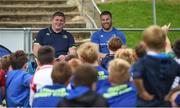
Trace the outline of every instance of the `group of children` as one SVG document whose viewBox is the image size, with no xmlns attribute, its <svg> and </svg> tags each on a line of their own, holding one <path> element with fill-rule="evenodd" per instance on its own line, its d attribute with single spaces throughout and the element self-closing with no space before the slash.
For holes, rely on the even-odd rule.
<svg viewBox="0 0 180 108">
<path fill-rule="evenodd" d="M 143 40 L 134 50 L 129 48 L 122 48 L 122 43 L 120 39 L 116 37 L 111 38 L 108 44 L 109 51 L 111 52 L 104 57 L 106 58 L 99 58 L 99 49 L 97 44 L 89 42 L 81 44 L 77 50 L 77 55 L 69 55 L 62 61 L 58 61 L 54 58 L 55 52 L 53 48 L 49 46 L 43 46 L 38 50 L 37 57 L 37 65 L 36 72 L 32 76 L 27 70 L 27 65 L 28 59 L 23 51 L 17 51 L 10 56 L 1 58 L 0 63 L 0 82 L 1 90 L 0 94 L 1 101 L 5 98 L 7 107 L 128 107 L 145 106 L 149 107 L 156 106 L 176 106 L 180 105 L 180 96 L 179 81 L 177 81 L 175 79 L 180 76 L 180 39 L 177 39 L 172 48 L 167 35 L 168 26 L 162 28 L 154 25 L 145 29 L 143 33 Z M 176 81 L 177 84 L 173 86 Z"/>
</svg>

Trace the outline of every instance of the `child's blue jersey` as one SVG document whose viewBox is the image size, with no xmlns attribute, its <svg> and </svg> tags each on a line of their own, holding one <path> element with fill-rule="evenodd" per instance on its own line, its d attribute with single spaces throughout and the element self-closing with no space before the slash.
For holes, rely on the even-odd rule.
<svg viewBox="0 0 180 108">
<path fill-rule="evenodd" d="M 98 71 L 98 80 L 96 84 L 96 90 L 100 90 L 98 89 L 105 87 L 103 86 L 107 86 L 109 82 L 107 81 L 108 77 L 108 71 L 103 68 L 100 66 L 96 66 L 96 70 Z"/>
<path fill-rule="evenodd" d="M 99 94 L 103 95 L 103 97 L 105 97 L 108 101 L 110 107 L 135 107 L 136 105 L 137 95 L 137 91 L 134 85 L 130 82 L 127 84 L 112 86 L 111 85 L 103 88 L 98 91 Z"/>
<path fill-rule="evenodd" d="M 66 85 L 53 84 L 55 85 L 52 85 L 46 86 L 41 89 L 36 93 L 35 93 L 33 101 L 32 107 L 56 107 L 58 103 L 62 100 L 62 98 L 68 95 L 68 92 L 65 86 Z"/>
<path fill-rule="evenodd" d="M 29 73 L 22 70 L 12 70 L 14 71 L 10 71 L 7 73 L 6 84 L 6 102 L 8 107 L 27 107 L 29 106 L 29 102 L 30 86 L 30 80 L 32 79 L 32 75 L 29 74 Z"/>
</svg>

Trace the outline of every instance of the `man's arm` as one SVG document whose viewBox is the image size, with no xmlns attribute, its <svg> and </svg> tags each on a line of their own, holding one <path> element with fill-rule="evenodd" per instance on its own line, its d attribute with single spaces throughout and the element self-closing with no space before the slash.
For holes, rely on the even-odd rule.
<svg viewBox="0 0 180 108">
<path fill-rule="evenodd" d="M 40 47 L 43 47 L 38 43 L 34 43 L 33 46 L 33 53 L 35 56 L 36 57 L 37 57 L 37 53 Z"/>
</svg>

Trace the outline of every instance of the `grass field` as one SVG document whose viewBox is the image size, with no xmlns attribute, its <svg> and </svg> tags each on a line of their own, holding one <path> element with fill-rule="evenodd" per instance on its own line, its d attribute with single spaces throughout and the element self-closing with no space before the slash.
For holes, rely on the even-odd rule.
<svg viewBox="0 0 180 108">
<path fill-rule="evenodd" d="M 113 26 L 119 28 L 143 28 L 148 27 L 148 26 L 153 24 L 152 15 L 152 0 L 108 0 L 108 3 L 98 4 L 98 8 L 99 7 L 101 11 L 106 10 L 108 10 L 112 12 L 113 18 Z M 180 28 L 180 0 L 156 0 L 156 6 L 157 24 L 161 26 L 165 24 L 171 23 L 171 27 L 174 28 Z M 127 39 L 128 46 L 133 48 L 137 43 L 141 40 L 142 32 L 125 32 Z M 169 32 L 169 34 L 168 34 L 171 41 L 174 42 L 175 39 L 180 38 L 180 31 L 178 32 Z"/>
</svg>

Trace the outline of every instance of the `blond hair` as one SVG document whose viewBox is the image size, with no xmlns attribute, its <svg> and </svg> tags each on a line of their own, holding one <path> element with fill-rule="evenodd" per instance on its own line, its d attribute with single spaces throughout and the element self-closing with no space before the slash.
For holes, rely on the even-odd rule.
<svg viewBox="0 0 180 108">
<path fill-rule="evenodd" d="M 133 64 L 135 62 L 134 51 L 133 49 L 128 48 L 125 48 L 117 50 L 117 52 L 115 54 L 115 58 L 119 58 L 125 60 L 131 64 Z"/>
<path fill-rule="evenodd" d="M 149 27 L 144 30 L 143 35 L 143 40 L 146 45 L 148 48 L 156 50 L 160 50 L 164 49 L 165 45 L 166 36 L 164 32 L 161 28 L 162 27 L 160 27 L 156 25 L 153 25 Z"/>
<path fill-rule="evenodd" d="M 91 63 L 91 64 L 95 62 L 98 58 L 99 48 L 97 44 L 89 42 L 85 43 L 81 45 L 80 46 L 77 51 L 79 58 L 84 62 Z"/>
<path fill-rule="evenodd" d="M 109 77 L 111 78 L 111 82 L 115 84 L 124 84 L 128 83 L 128 82 L 130 78 L 129 67 L 130 69 L 130 64 L 126 61 L 122 59 L 115 59 L 111 61 L 110 61 L 108 69 L 109 73 Z"/>
</svg>

